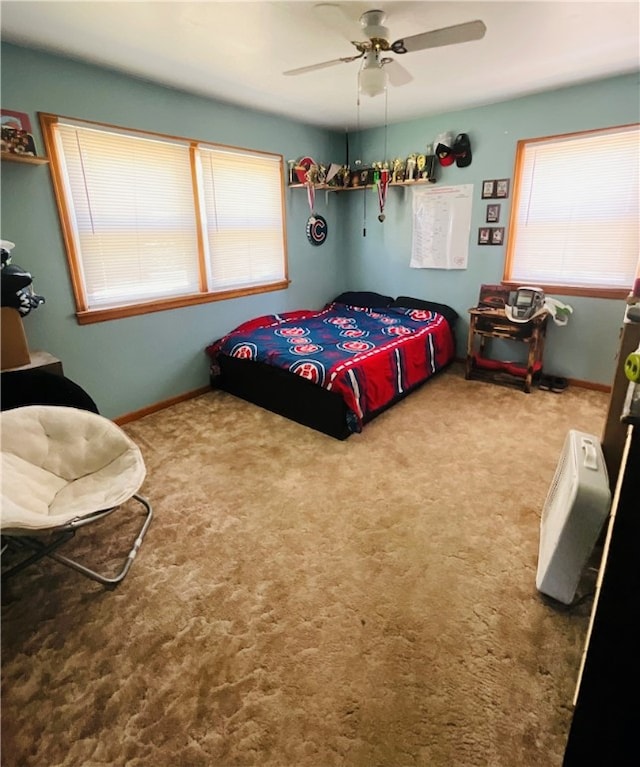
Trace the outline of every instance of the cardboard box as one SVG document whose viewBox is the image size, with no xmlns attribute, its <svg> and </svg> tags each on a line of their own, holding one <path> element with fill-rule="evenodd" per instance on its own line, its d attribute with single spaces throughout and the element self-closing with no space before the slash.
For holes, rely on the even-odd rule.
<svg viewBox="0 0 640 767">
<path fill-rule="evenodd" d="M 1 341 L 0 350 L 0 369 L 4 370 L 30 364 L 30 356 L 21 316 L 17 309 L 2 306 L 0 318 Z"/>
</svg>

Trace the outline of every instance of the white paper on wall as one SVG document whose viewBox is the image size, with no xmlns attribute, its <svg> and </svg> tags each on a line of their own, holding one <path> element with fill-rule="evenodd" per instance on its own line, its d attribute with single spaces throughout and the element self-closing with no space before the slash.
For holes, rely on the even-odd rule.
<svg viewBox="0 0 640 767">
<path fill-rule="evenodd" d="M 410 268 L 467 269 L 469 239 L 471 223 L 473 184 L 437 188 L 413 189 L 413 220 L 412 247 Z"/>
</svg>

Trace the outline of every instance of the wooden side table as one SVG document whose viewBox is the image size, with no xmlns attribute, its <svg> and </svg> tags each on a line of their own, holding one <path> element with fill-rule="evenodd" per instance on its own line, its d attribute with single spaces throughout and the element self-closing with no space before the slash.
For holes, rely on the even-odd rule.
<svg viewBox="0 0 640 767">
<path fill-rule="evenodd" d="M 508 319 L 503 309 L 477 307 L 469 309 L 470 321 L 467 350 L 465 378 L 470 379 L 475 378 L 522 387 L 526 393 L 530 393 L 534 373 L 542 371 L 544 344 L 548 314 L 541 314 L 525 323 L 514 322 Z M 514 368 L 513 364 L 489 359 L 485 354 L 487 339 L 504 339 L 528 344 L 528 354 L 524 376 L 512 373 Z M 486 367 L 477 363 L 481 360 L 487 360 Z M 476 354 L 476 339 L 479 339 L 479 348 Z"/>
<path fill-rule="evenodd" d="M 8 372 L 32 370 L 38 369 L 47 371 L 59 375 L 63 375 L 63 369 L 62 362 L 57 358 L 45 351 L 32 351 L 30 354 L 30 363 L 23 365 L 4 369 L 2 372 Z"/>
</svg>

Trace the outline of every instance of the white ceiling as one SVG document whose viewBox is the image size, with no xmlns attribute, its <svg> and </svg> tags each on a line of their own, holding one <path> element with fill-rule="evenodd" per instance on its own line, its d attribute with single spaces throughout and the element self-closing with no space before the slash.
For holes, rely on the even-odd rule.
<svg viewBox="0 0 640 767">
<path fill-rule="evenodd" d="M 336 2 L 345 12 L 318 12 L 315 2 L 216 2 L 124 2 L 41 2 L 1 0 L 2 40 L 58 52 L 180 89 L 339 130 L 383 124 L 487 104 L 514 97 L 637 70 L 640 64 L 640 2 L 555 2 L 540 0 L 525 2 L 408 2 L 402 1 Z M 358 53 L 349 40 L 363 40 L 358 20 L 362 12 L 376 8 L 386 11 L 391 40 L 479 18 L 488 28 L 483 40 L 400 55 L 392 54 L 415 78 L 408 85 L 388 88 L 388 104 L 383 96 L 357 98 L 357 75 L 360 62 L 343 63 L 300 76 L 283 76 L 283 71 Z M 345 16 L 339 25 L 330 19 Z"/>
</svg>

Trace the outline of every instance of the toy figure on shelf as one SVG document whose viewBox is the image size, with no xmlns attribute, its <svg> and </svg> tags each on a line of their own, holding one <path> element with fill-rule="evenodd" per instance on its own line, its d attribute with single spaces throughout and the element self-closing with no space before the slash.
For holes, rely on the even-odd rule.
<svg viewBox="0 0 640 767">
<path fill-rule="evenodd" d="M 45 297 L 34 294 L 32 287 L 32 276 L 21 267 L 17 265 L 11 264 L 11 250 L 15 247 L 14 243 L 4 240 L 0 240 L 1 272 L 1 306 L 13 308 L 17 310 L 21 316 L 25 316 L 45 302 Z"/>
</svg>

